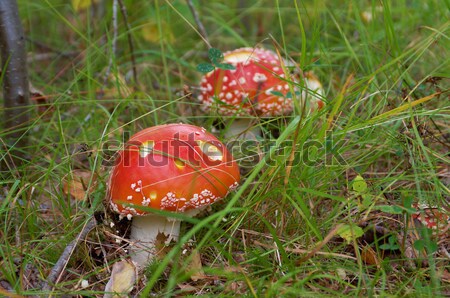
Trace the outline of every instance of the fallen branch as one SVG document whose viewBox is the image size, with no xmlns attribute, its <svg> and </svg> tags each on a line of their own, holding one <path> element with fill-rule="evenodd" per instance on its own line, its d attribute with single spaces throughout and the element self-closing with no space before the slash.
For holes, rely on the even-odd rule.
<svg viewBox="0 0 450 298">
<path fill-rule="evenodd" d="M 85 225 L 77 237 L 77 238 L 70 242 L 66 247 L 58 260 L 52 269 L 43 288 L 44 291 L 51 291 L 54 285 L 56 285 L 61 277 L 62 272 L 66 266 L 70 258 L 78 243 L 87 236 L 90 231 L 98 224 L 93 216 Z"/>
<path fill-rule="evenodd" d="M 15 298 L 23 298 L 26 296 L 22 296 L 14 293 L 14 290 L 10 284 L 3 280 L 1 281 L 0 282 L 0 296 Z"/>
</svg>

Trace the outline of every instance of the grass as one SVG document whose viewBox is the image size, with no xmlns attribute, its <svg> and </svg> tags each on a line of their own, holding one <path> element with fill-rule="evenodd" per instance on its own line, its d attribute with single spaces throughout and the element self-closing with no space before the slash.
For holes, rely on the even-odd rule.
<svg viewBox="0 0 450 298">
<path fill-rule="evenodd" d="M 313 71 L 324 84 L 326 107 L 317 113 L 306 115 L 299 109 L 284 119 L 262 119 L 259 124 L 268 136 L 256 147 L 247 147 L 235 153 L 245 173 L 238 189 L 204 216 L 184 223 L 184 236 L 164 256 L 146 270 L 146 280 L 139 282 L 133 293 L 142 296 L 212 295 L 262 297 L 381 296 L 386 297 L 441 296 L 450 295 L 448 233 L 438 238 L 411 223 L 411 203 L 420 202 L 449 209 L 449 71 L 449 1 L 280 1 L 194 1 L 212 45 L 224 51 L 244 46 L 263 46 L 292 57 L 304 71 Z M 39 112 L 34 101 L 30 109 L 34 116 L 29 126 L 31 160 L 18 173 L 13 170 L 2 172 L 0 203 L 0 291 L 8 285 L 19 295 L 42 295 L 41 286 L 67 244 L 74 239 L 92 215 L 103 216 L 108 159 L 117 147 L 132 134 L 143 128 L 164 123 L 183 122 L 199 125 L 211 130 L 216 116 L 201 114 L 196 100 L 182 94 L 184 84 L 196 93 L 201 74 L 196 71 L 197 64 L 208 62 L 206 45 L 196 31 L 197 25 L 184 1 L 125 1 L 131 32 L 127 31 L 120 11 L 116 53 L 106 85 L 103 80 L 112 52 L 113 37 L 111 4 L 105 2 L 77 12 L 68 1 L 18 1 L 28 39 L 29 75 L 32 83 L 46 98 L 47 112 Z M 74 251 L 58 283 L 53 290 L 53 295 L 100 296 L 108 279 L 111 264 L 126 255 L 123 245 L 115 242 L 106 218 Z M 78 169 L 88 174 L 77 200 L 64 188 Z M 134 83 L 127 34 L 131 34 L 134 42 L 138 81 Z M 194 280 L 188 270 L 201 268 L 206 275 Z M 362 187 L 354 186 L 357 175 L 363 178 Z M 202 266 L 189 261 L 199 255 Z M 372 13 L 373 20 L 364 19 L 363 13 Z M 82 279 L 90 282 L 86 288 L 81 287 Z M 252 158 L 261 153 L 261 160 Z"/>
</svg>

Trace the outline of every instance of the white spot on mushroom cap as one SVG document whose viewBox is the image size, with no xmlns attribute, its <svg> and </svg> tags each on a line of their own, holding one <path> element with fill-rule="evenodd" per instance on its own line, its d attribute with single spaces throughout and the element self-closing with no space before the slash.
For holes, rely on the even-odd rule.
<svg viewBox="0 0 450 298">
<path fill-rule="evenodd" d="M 154 145 L 154 141 L 145 141 L 147 142 L 143 142 L 142 144 L 139 148 L 139 154 L 141 158 L 144 158 L 153 151 Z M 136 185 L 134 182 L 131 186 L 133 190 L 136 186 Z M 138 180 L 138 184 L 139 186 L 139 182 Z M 141 180 L 140 182 L 142 183 Z"/>
<path fill-rule="evenodd" d="M 256 83 L 264 82 L 267 81 L 267 76 L 261 73 L 255 73 L 252 79 L 254 79 L 252 80 Z"/>
<path fill-rule="evenodd" d="M 141 204 L 143 204 L 141 205 L 145 207 L 149 206 L 149 205 L 151 202 L 151 198 L 147 198 L 144 196 L 143 195 L 143 200 Z"/>
<path fill-rule="evenodd" d="M 223 157 L 223 152 L 216 146 L 208 142 L 198 140 L 197 143 L 201 151 L 207 156 L 209 160 L 214 161 L 222 161 L 224 156 Z"/>
<path fill-rule="evenodd" d="M 272 95 L 272 93 L 270 92 L 272 92 L 274 88 L 272 87 L 267 89 L 266 88 L 265 94 L 268 95 Z"/>
</svg>

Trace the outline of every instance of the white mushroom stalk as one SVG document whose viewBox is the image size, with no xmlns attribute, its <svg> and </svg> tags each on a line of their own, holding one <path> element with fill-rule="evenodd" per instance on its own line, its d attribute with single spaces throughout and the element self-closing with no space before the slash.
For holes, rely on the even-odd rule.
<svg viewBox="0 0 450 298">
<path fill-rule="evenodd" d="M 144 216 L 135 216 L 132 220 L 130 239 L 131 243 L 130 250 L 131 259 L 137 264 L 148 264 L 157 256 L 160 249 L 166 245 L 168 245 L 172 242 L 178 242 L 180 232 L 181 220 L 171 217 L 155 214 L 149 214 Z M 201 208 L 186 210 L 183 214 L 189 217 L 193 217 L 200 213 L 206 207 L 199 207 Z"/>
<path fill-rule="evenodd" d="M 180 220 L 155 214 L 151 214 L 144 216 L 135 216 L 132 220 L 132 224 L 130 238 L 131 243 L 130 248 L 130 255 L 132 260 L 137 264 L 148 264 L 158 253 L 158 249 L 171 242 L 172 241 L 178 241 L 180 230 Z"/>
<path fill-rule="evenodd" d="M 230 139 L 235 139 L 256 140 L 262 136 L 262 131 L 260 127 L 254 123 L 255 121 L 251 118 L 237 118 L 232 120 L 227 126 L 226 130 L 224 134 L 225 138 Z"/>
</svg>

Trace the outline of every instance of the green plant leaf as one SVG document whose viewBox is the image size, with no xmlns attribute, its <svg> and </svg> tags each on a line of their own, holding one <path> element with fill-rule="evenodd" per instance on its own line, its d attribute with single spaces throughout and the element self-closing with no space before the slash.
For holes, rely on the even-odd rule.
<svg viewBox="0 0 450 298">
<path fill-rule="evenodd" d="M 389 243 L 385 243 L 379 246 L 379 248 L 383 250 L 391 250 L 391 245 Z"/>
<path fill-rule="evenodd" d="M 421 250 L 426 249 L 427 253 L 433 253 L 437 251 L 438 249 L 438 245 L 436 242 L 432 241 L 427 241 L 423 239 L 418 239 L 413 243 L 413 247 L 417 250 Z"/>
<path fill-rule="evenodd" d="M 223 54 L 219 49 L 215 48 L 210 48 L 208 52 L 208 56 L 211 62 L 215 63 L 220 62 L 224 59 L 224 55 Z"/>
<path fill-rule="evenodd" d="M 217 67 L 221 69 L 228 70 L 232 70 L 236 69 L 232 64 L 224 63 L 215 63 L 214 65 Z"/>
<path fill-rule="evenodd" d="M 433 253 L 437 251 L 438 249 L 439 248 L 437 243 L 433 241 L 431 241 L 427 243 L 427 246 L 426 246 L 429 253 Z"/>
<path fill-rule="evenodd" d="M 404 199 L 403 206 L 408 214 L 413 214 L 417 212 L 417 210 L 416 209 L 412 207 L 413 199 L 413 197 L 411 196 L 409 196 Z"/>
<path fill-rule="evenodd" d="M 376 206 L 375 209 L 384 212 L 391 214 L 402 214 L 404 210 L 404 209 L 399 206 L 392 205 L 378 205 L 380 206 Z"/>
<path fill-rule="evenodd" d="M 374 203 L 373 197 L 369 194 L 363 194 L 361 195 L 363 199 L 362 202 L 363 207 L 367 208 L 373 203 Z"/>
<path fill-rule="evenodd" d="M 278 91 L 271 91 L 270 93 L 273 95 L 281 97 L 284 97 L 284 94 Z"/>
<path fill-rule="evenodd" d="M 367 184 L 362 176 L 359 175 L 355 177 L 352 182 L 352 189 L 357 192 L 359 193 L 363 193 L 367 192 Z"/>
<path fill-rule="evenodd" d="M 338 229 L 337 233 L 341 238 L 345 239 L 348 243 L 362 236 L 364 233 L 362 228 L 354 224 L 344 224 Z"/>
<path fill-rule="evenodd" d="M 291 91 L 288 91 L 285 96 L 287 98 L 292 98 L 293 96 Z M 298 96 L 301 94 L 300 91 L 295 91 L 295 95 Z M 274 92 L 278 92 L 276 91 L 271 91 Z"/>
<path fill-rule="evenodd" d="M 424 249 L 425 247 L 425 241 L 423 239 L 419 239 L 417 240 L 413 243 L 413 247 L 417 250 L 419 250 L 419 251 Z"/>
<path fill-rule="evenodd" d="M 214 66 L 208 63 L 202 63 L 197 65 L 197 69 L 199 72 L 206 73 L 213 71 L 215 68 Z"/>
</svg>

